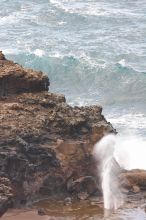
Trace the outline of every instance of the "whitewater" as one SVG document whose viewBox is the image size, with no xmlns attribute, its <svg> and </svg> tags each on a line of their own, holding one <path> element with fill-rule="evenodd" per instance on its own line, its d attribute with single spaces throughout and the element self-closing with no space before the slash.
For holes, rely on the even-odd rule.
<svg viewBox="0 0 146 220">
<path fill-rule="evenodd" d="M 37 70 L 41 70 L 49 76 L 51 84 L 50 89 L 53 92 L 63 93 L 71 105 L 84 105 L 99 104 L 103 106 L 103 113 L 116 129 L 119 134 L 120 143 L 116 155 L 120 154 L 120 149 L 124 147 L 123 158 L 130 153 L 129 162 L 126 167 L 130 169 L 139 167 L 146 168 L 146 164 L 136 162 L 136 155 L 140 152 L 144 155 L 146 143 L 146 44 L 146 0 L 124 0 L 120 1 L 114 0 L 27 0 L 1 0 L 0 19 L 0 48 L 5 54 L 7 58 L 19 63 L 26 67 L 30 67 Z M 122 164 L 122 155 L 119 159 Z"/>
</svg>

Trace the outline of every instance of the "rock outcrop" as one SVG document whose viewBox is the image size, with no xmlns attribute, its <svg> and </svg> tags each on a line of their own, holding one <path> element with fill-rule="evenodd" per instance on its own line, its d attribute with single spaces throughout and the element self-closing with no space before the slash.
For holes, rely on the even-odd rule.
<svg viewBox="0 0 146 220">
<path fill-rule="evenodd" d="M 49 82 L 48 77 L 44 75 L 41 71 L 39 72 L 33 71 L 30 69 L 25 70 L 23 67 L 11 61 L 7 60 L 0 50 L 0 96 L 5 96 L 18 93 L 27 92 L 31 92 L 48 91 Z"/>
<path fill-rule="evenodd" d="M 64 96 L 48 92 L 49 78 L 40 72 L 34 71 L 29 69 L 25 69 L 19 65 L 6 59 L 4 55 L 0 53 L 0 141 L 0 174 L 1 178 L 7 178 L 10 182 L 15 201 L 23 204 L 31 200 L 49 196 L 53 196 L 70 195 L 79 197 L 83 193 L 89 195 L 98 191 L 97 181 L 95 177 L 95 166 L 92 157 L 92 153 L 93 145 L 107 133 L 115 132 L 111 124 L 107 122 L 102 114 L 102 109 L 100 106 L 80 107 L 72 107 L 67 104 Z"/>
<path fill-rule="evenodd" d="M 119 177 L 120 182 L 122 187 L 127 190 L 128 194 L 129 192 L 132 193 L 139 193 L 141 191 L 146 191 L 146 170 L 133 169 L 135 170 L 126 171 L 122 171 Z"/>
<path fill-rule="evenodd" d="M 9 179 L 2 177 L 0 177 L 0 217 L 4 214 L 7 209 L 12 206 L 13 200 L 13 194 L 10 181 L 9 180 Z"/>
<path fill-rule="evenodd" d="M 61 196 L 69 198 L 74 197 L 84 199 L 95 193 L 100 193 L 96 172 L 97 170 L 96 165 L 92 157 L 92 152 L 94 144 L 102 138 L 106 134 L 111 133 L 116 133 L 111 124 L 107 122 L 102 114 L 102 106 L 72 107 L 67 104 L 64 96 L 48 92 L 49 82 L 48 77 L 41 72 L 34 71 L 30 69 L 25 69 L 21 66 L 13 62 L 6 59 L 4 55 L 0 51 L 0 145 L 0 217 L 12 204 L 24 204 L 28 201 L 32 201 L 36 199 L 51 196 Z M 138 192 L 146 188 L 146 172 L 137 170 L 135 171 L 122 171 L 119 177 L 122 187 L 129 192 Z"/>
</svg>

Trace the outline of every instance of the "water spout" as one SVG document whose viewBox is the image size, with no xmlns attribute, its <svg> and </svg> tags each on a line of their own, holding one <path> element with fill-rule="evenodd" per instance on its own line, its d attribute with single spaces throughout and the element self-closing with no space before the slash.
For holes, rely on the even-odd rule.
<svg viewBox="0 0 146 220">
<path fill-rule="evenodd" d="M 118 180 L 118 175 L 120 171 L 120 167 L 114 157 L 115 146 L 116 144 L 116 139 L 115 135 L 108 135 L 104 137 L 103 137 L 100 142 L 97 143 L 94 148 L 94 153 L 93 151 L 96 160 L 97 160 L 99 164 L 98 167 L 98 171 L 100 175 L 102 191 L 103 191 L 104 207 L 105 209 L 109 210 L 113 210 L 117 209 L 121 206 L 123 202 L 123 198 L 120 188 Z"/>
</svg>

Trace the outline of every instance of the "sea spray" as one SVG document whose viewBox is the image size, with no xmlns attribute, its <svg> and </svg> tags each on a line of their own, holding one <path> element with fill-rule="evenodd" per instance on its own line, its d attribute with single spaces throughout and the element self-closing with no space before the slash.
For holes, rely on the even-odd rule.
<svg viewBox="0 0 146 220">
<path fill-rule="evenodd" d="M 114 156 L 119 165 L 124 169 L 128 170 L 137 169 L 141 169 L 146 170 L 146 161 L 145 157 L 146 153 L 146 138 L 133 134 L 132 135 L 128 134 L 129 135 L 119 136 L 117 134 L 116 141 L 116 145 L 115 149 Z"/>
<path fill-rule="evenodd" d="M 115 148 L 116 144 L 116 139 L 115 135 L 110 134 L 102 138 L 101 141 L 96 144 L 94 148 L 94 155 L 99 164 L 98 165 L 98 173 L 100 174 L 102 191 L 103 191 L 104 207 L 105 209 L 112 210 L 119 208 L 122 205 L 123 201 L 123 197 L 121 191 L 120 193 L 120 188 L 118 180 L 118 176 L 120 169 L 120 167 L 116 161 L 114 157 Z"/>
</svg>

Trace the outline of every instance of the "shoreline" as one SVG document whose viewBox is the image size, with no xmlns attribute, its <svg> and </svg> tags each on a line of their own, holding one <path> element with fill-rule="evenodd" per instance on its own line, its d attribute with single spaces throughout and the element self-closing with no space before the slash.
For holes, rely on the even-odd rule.
<svg viewBox="0 0 146 220">
<path fill-rule="evenodd" d="M 115 129 L 106 120 L 102 114 L 102 107 L 98 105 L 82 107 L 73 107 L 67 104 L 64 96 L 60 94 L 56 94 L 49 92 L 49 78 L 41 72 L 35 71 L 31 69 L 27 69 L 5 58 L 4 54 L 0 51 L 0 116 L 1 120 L 0 133 L 0 177 L 5 179 L 9 182 L 11 195 L 9 191 L 6 201 L 9 202 L 11 196 L 13 201 L 8 207 L 15 204 L 22 206 L 28 203 L 44 198 L 64 195 L 64 199 L 67 197 L 83 199 L 81 198 L 87 198 L 96 193 L 100 194 L 99 183 L 96 173 L 96 165 L 93 159 L 92 154 L 94 144 L 102 138 L 105 134 L 112 133 L 116 133 Z M 3 191 L 2 195 L 6 197 L 6 185 L 0 181 Z M 1 215 L 4 212 L 2 207 L 0 207 Z M 3 204 L 1 199 L 0 204 Z"/>
<path fill-rule="evenodd" d="M 104 210 L 103 206 L 103 202 L 91 201 L 87 200 L 74 202 L 71 204 L 66 205 L 61 202 L 62 201 L 55 202 L 53 203 L 48 200 L 38 204 L 34 204 L 34 208 L 20 209 L 15 209 L 7 210 L 9 211 L 3 215 L 2 220 L 17 220 L 21 219 L 21 220 L 25 219 L 30 220 L 66 220 L 71 219 L 76 220 L 80 219 L 89 220 L 93 220 L 106 218 L 111 219 L 111 220 L 117 216 L 118 219 L 119 217 L 123 220 L 127 219 L 126 216 L 129 217 L 131 214 L 131 217 L 135 214 L 139 212 L 143 215 L 145 211 L 146 213 L 146 209 L 145 200 L 146 192 L 142 193 L 132 194 L 126 198 L 124 205 L 119 208 L 121 209 L 115 210 Z M 41 210 L 41 215 L 38 214 L 39 210 Z"/>
<path fill-rule="evenodd" d="M 111 133 L 116 134 L 116 131 L 110 123 L 106 120 L 102 114 L 102 107 L 98 105 L 81 107 L 73 107 L 67 104 L 64 96 L 49 92 L 49 78 L 41 72 L 34 71 L 31 69 L 26 69 L 12 61 L 7 60 L 1 51 L 0 54 L 0 117 L 1 119 L 0 132 L 0 217 L 11 207 L 25 207 L 28 203 L 31 204 L 35 201 L 46 198 L 56 198 L 66 202 L 87 200 L 94 195 L 100 197 L 102 194 L 97 170 L 98 164 L 93 158 L 93 150 L 94 144 L 100 140 L 105 135 Z M 146 171 L 142 170 L 135 170 L 129 171 L 121 170 L 119 177 L 124 193 L 137 193 L 146 190 Z"/>
</svg>

